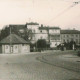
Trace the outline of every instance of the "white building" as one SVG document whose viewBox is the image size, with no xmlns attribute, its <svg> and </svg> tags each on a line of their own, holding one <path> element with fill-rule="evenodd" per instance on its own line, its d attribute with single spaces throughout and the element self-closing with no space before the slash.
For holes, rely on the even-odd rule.
<svg viewBox="0 0 80 80">
<path fill-rule="evenodd" d="M 38 23 L 30 22 L 31 23 L 26 23 L 27 30 L 28 29 L 32 31 L 31 36 L 32 34 L 31 42 L 34 43 L 38 40 L 38 35 L 39 37 L 38 33 L 39 35 L 39 24 Z"/>
<path fill-rule="evenodd" d="M 61 42 L 60 37 L 60 28 L 58 27 L 50 27 L 49 30 L 50 42 L 51 43 L 50 47 L 57 47 L 57 44 L 58 46 Z"/>
<path fill-rule="evenodd" d="M 80 44 L 80 31 L 76 30 L 61 30 L 61 34 L 60 32 L 61 36 L 61 41 L 62 43 L 66 42 L 66 43 L 71 41 L 75 41 L 76 44 Z"/>
<path fill-rule="evenodd" d="M 0 41 L 0 43 L 2 47 L 1 46 L 2 50 L 2 53 L 6 53 L 4 54 L 9 53 L 25 53 L 30 52 L 30 47 L 29 42 L 26 41 L 15 34 L 10 34 L 9 36 L 4 39 Z"/>
<path fill-rule="evenodd" d="M 58 27 L 50 27 L 46 26 L 48 27 L 41 25 L 41 27 L 38 23 L 30 22 L 31 23 L 27 23 L 24 25 L 11 25 L 14 27 L 18 29 L 19 31 L 24 33 L 25 30 L 28 29 L 32 31 L 31 33 L 30 40 L 32 44 L 33 42 L 33 44 L 37 42 L 39 38 L 40 39 L 45 39 L 49 44 L 50 42 L 50 47 L 55 47 L 60 44 L 61 40 L 60 39 L 60 28 Z"/>
<path fill-rule="evenodd" d="M 60 36 L 60 28 L 58 27 L 39 27 L 40 32 L 39 36 L 40 34 L 39 38 L 40 36 L 40 39 L 44 39 L 48 42 L 50 43 L 50 47 L 52 48 L 55 47 L 61 43 Z"/>
</svg>

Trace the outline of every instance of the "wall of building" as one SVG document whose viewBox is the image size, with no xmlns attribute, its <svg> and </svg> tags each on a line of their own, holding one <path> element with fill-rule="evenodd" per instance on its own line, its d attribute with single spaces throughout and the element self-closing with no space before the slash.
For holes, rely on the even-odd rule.
<svg viewBox="0 0 80 80">
<path fill-rule="evenodd" d="M 2 45 L 2 53 L 6 53 L 4 54 L 9 53 L 23 53 L 30 52 L 30 45 L 28 44 L 19 44 L 17 45 L 12 45 L 10 48 L 10 45 Z"/>
<path fill-rule="evenodd" d="M 57 47 L 58 44 L 59 46 L 60 42 L 61 41 L 51 41 L 50 44 L 51 49 L 52 48 Z"/>
<path fill-rule="evenodd" d="M 60 37 L 60 29 L 51 29 L 49 30 L 50 40 L 50 46 L 51 48 L 56 47 L 57 47 L 57 44 L 58 46 L 61 42 Z"/>
<path fill-rule="evenodd" d="M 72 40 L 76 42 L 78 45 L 80 42 L 80 34 L 61 34 L 61 40 L 62 44 L 64 42 L 70 42 Z"/>
<path fill-rule="evenodd" d="M 35 34 L 35 38 L 36 40 L 40 39 L 44 39 L 48 40 L 48 34 L 42 33 L 37 33 L 39 34 Z"/>
<path fill-rule="evenodd" d="M 35 43 L 38 39 L 44 39 L 48 42 L 50 39 L 51 46 L 52 47 L 57 47 L 55 45 L 57 40 L 57 45 L 60 44 L 60 40 L 61 42 L 60 37 L 60 29 L 49 29 L 49 34 L 47 29 L 40 29 L 36 34 L 35 32 L 34 41 L 33 39 L 31 40 Z M 49 37 L 50 35 L 50 38 Z"/>
<path fill-rule="evenodd" d="M 30 52 L 30 45 L 27 44 L 23 44 L 21 45 L 22 49 L 21 53 L 25 53 Z"/>
<path fill-rule="evenodd" d="M 49 29 L 49 34 L 60 34 L 60 29 Z"/>
<path fill-rule="evenodd" d="M 39 25 L 27 25 L 27 28 L 32 30 L 33 33 L 39 33 Z"/>
<path fill-rule="evenodd" d="M 39 26 L 36 26 L 35 30 L 35 34 L 34 32 L 33 35 L 31 42 L 34 43 L 39 39 L 47 39 L 48 41 L 48 34 L 47 30 L 43 30 L 39 29 Z M 31 27 L 30 25 L 29 27 Z"/>
<path fill-rule="evenodd" d="M 2 53 L 10 53 L 10 46 L 8 45 L 2 45 Z"/>
</svg>

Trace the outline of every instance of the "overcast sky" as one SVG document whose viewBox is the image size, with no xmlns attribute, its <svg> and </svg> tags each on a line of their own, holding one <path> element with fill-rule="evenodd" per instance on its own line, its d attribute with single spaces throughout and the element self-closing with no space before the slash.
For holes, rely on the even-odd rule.
<svg viewBox="0 0 80 80">
<path fill-rule="evenodd" d="M 80 1 L 80 0 L 0 0 L 0 29 L 4 27 L 5 25 L 14 24 L 25 24 L 27 22 L 38 22 L 39 24 L 43 24 L 47 26 L 47 25 L 52 26 L 58 26 L 62 28 L 63 29 L 71 29 L 75 28 L 79 30 L 80 30 L 80 3 L 75 5 L 74 4 L 73 2 Z"/>
</svg>

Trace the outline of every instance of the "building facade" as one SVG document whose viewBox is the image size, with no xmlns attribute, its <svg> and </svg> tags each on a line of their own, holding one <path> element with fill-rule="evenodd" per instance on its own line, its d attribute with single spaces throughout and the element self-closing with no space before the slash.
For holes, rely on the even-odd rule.
<svg viewBox="0 0 80 80">
<path fill-rule="evenodd" d="M 66 42 L 74 41 L 77 43 L 75 44 L 80 44 L 80 31 L 76 30 L 62 30 L 58 27 L 52 26 L 54 27 L 39 25 L 38 23 L 30 22 L 31 23 L 27 23 L 24 25 L 12 25 L 15 26 L 16 30 L 17 28 L 20 33 L 24 33 L 26 31 L 28 30 L 26 29 L 31 30 L 31 33 L 29 33 L 29 38 L 31 43 L 34 44 L 39 40 L 37 39 L 45 39 L 47 43 L 49 43 L 51 48 L 55 47 L 60 44 Z M 24 34 L 23 35 L 24 37 Z"/>
<path fill-rule="evenodd" d="M 31 30 L 31 34 L 30 32 L 31 36 L 29 37 L 31 42 L 31 43 L 35 44 L 33 43 L 37 42 L 39 35 L 38 36 L 39 32 L 39 24 L 38 23 L 30 22 L 31 23 L 26 23 L 26 26 L 28 30 Z"/>
<path fill-rule="evenodd" d="M 60 42 L 60 28 L 58 27 L 39 27 L 39 29 L 42 35 L 41 36 L 40 35 L 41 39 L 45 39 L 46 41 L 50 43 L 50 47 L 52 48 L 55 47 L 60 44 L 61 40 Z"/>
<path fill-rule="evenodd" d="M 76 44 L 80 44 L 80 31 L 76 30 L 61 30 L 61 43 L 67 42 L 66 43 L 71 41 L 75 41 Z"/>
<path fill-rule="evenodd" d="M 30 22 L 32 23 L 27 23 L 24 25 L 10 25 L 10 27 L 16 28 L 18 32 L 19 30 L 20 33 L 24 33 L 26 31 L 28 30 L 26 29 L 31 30 L 31 33 L 29 33 L 30 36 L 30 34 L 32 35 L 28 38 L 30 38 L 30 42 L 34 44 L 35 43 L 40 39 L 45 39 L 47 43 L 49 43 L 51 48 L 54 47 L 55 47 L 60 44 L 61 40 L 60 42 L 60 28 L 58 27 L 50 27 L 41 25 L 41 26 L 37 23 L 36 23 Z M 21 35 L 24 36 L 24 35 L 25 34 Z"/>
<path fill-rule="evenodd" d="M 1 51 L 3 52 L 0 52 L 5 54 L 8 53 L 26 53 L 27 55 L 27 52 L 30 52 L 30 43 L 21 38 L 15 34 L 11 34 L 5 38 L 4 39 L 0 41 L 1 48 L 2 50 Z"/>
<path fill-rule="evenodd" d="M 57 44 L 58 46 L 61 42 L 60 37 L 60 28 L 58 27 L 51 27 L 53 28 L 49 28 L 50 41 L 51 44 L 50 47 L 57 47 Z"/>
</svg>

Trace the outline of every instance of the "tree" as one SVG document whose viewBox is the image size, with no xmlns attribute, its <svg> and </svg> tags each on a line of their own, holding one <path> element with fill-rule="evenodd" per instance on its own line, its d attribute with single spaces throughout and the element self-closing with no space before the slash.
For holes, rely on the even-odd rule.
<svg viewBox="0 0 80 80">
<path fill-rule="evenodd" d="M 36 44 L 39 51 L 44 50 L 47 46 L 46 40 L 44 39 L 39 39 Z"/>
<path fill-rule="evenodd" d="M 11 33 L 14 33 L 19 36 L 26 40 L 31 40 L 32 38 L 32 34 L 33 36 L 32 31 L 33 30 L 27 29 L 24 25 L 23 29 L 23 33 L 20 32 L 18 28 L 17 30 L 17 27 L 6 26 L 1 30 L 0 39 L 0 40 L 4 39 L 6 37 L 10 34 L 10 30 L 11 28 Z"/>
<path fill-rule="evenodd" d="M 70 41 L 69 46 L 70 44 L 70 48 L 72 51 L 73 48 L 73 44 L 75 48 L 76 46 L 76 45 L 75 41 Z"/>
<path fill-rule="evenodd" d="M 4 26 L 6 27 L 1 30 L 0 39 L 1 40 L 6 37 L 10 34 L 10 30 L 9 30 L 8 26 Z"/>
</svg>

